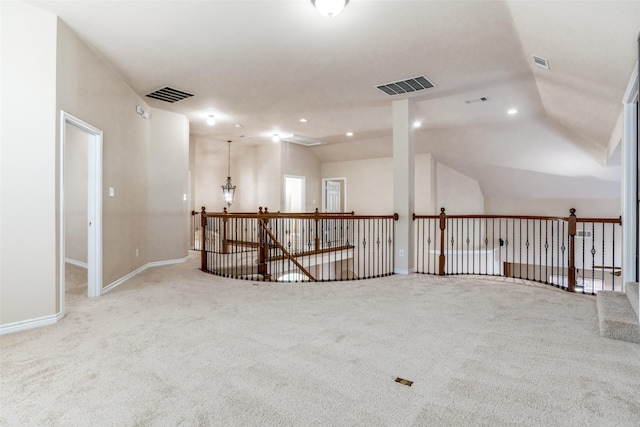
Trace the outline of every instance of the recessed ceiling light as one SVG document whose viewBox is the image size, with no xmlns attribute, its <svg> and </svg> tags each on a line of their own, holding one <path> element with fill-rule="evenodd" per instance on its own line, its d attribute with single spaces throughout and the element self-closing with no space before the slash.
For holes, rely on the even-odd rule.
<svg viewBox="0 0 640 427">
<path fill-rule="evenodd" d="M 279 142 L 280 140 L 280 136 L 278 134 L 274 134 L 272 138 L 272 141 L 275 142 Z"/>
<path fill-rule="evenodd" d="M 302 123 L 306 123 L 307 121 L 307 119 L 305 118 L 301 118 L 298 120 Z"/>
<path fill-rule="evenodd" d="M 415 128 L 420 128 L 422 124 L 420 121 L 414 121 L 413 126 Z"/>
<path fill-rule="evenodd" d="M 508 115 L 514 115 L 518 113 L 518 111 L 519 110 L 511 108 L 513 109 L 509 109 L 507 112 Z"/>
<path fill-rule="evenodd" d="M 347 131 L 346 136 L 350 137 L 354 135 L 353 132 L 348 132 Z"/>
<path fill-rule="evenodd" d="M 215 125 L 216 121 L 214 115 L 208 115 L 207 120 L 206 119 L 207 124 L 211 126 Z"/>
<path fill-rule="evenodd" d="M 243 128 L 243 125 L 241 124 L 235 124 L 235 127 L 238 128 Z"/>
</svg>

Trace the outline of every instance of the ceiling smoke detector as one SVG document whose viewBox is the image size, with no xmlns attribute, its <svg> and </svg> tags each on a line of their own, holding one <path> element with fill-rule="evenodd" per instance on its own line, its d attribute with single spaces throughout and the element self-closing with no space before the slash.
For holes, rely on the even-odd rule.
<svg viewBox="0 0 640 427">
<path fill-rule="evenodd" d="M 146 96 L 151 98 L 156 99 L 170 103 L 173 103 L 193 96 L 193 94 L 180 90 L 173 88 L 167 86 L 167 87 L 162 88 L 148 94 Z"/>
<path fill-rule="evenodd" d="M 393 96 L 394 95 L 409 93 L 426 89 L 433 88 L 434 84 L 428 80 L 425 76 L 420 76 L 408 79 L 394 82 L 377 86 L 377 88 L 389 95 Z"/>
<path fill-rule="evenodd" d="M 535 66 L 536 65 L 545 69 L 550 70 L 549 62 L 547 59 L 534 55 L 532 55 Z"/>
</svg>

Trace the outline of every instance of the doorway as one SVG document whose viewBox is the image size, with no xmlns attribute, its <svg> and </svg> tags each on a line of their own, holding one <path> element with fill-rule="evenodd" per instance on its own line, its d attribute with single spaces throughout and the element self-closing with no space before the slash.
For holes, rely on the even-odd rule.
<svg viewBox="0 0 640 427">
<path fill-rule="evenodd" d="M 345 176 L 338 178 L 322 178 L 322 212 L 347 212 L 347 202 L 346 193 L 347 195 L 346 184 L 347 180 Z"/>
<path fill-rule="evenodd" d="M 285 175 L 285 201 L 284 212 L 304 212 L 306 208 L 306 177 L 302 176 L 297 176 Z"/>
<path fill-rule="evenodd" d="M 86 268 L 87 297 L 99 297 L 102 290 L 102 154 L 103 136 L 102 131 L 61 110 L 60 131 L 60 311 L 65 313 L 66 269 L 67 263 L 77 268 Z"/>
</svg>

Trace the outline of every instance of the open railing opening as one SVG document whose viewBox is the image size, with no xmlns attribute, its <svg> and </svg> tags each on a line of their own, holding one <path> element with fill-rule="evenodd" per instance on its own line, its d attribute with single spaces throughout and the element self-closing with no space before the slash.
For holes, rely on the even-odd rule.
<svg viewBox="0 0 640 427">
<path fill-rule="evenodd" d="M 198 248 L 198 242 L 204 242 L 201 258 L 201 269 L 213 274 L 250 280 L 280 281 L 289 282 L 312 281 L 350 280 L 378 277 L 393 274 L 394 221 L 398 216 L 358 216 L 353 213 L 271 213 L 261 208 L 258 213 L 207 213 L 204 208 L 200 215 L 200 229 L 193 232 L 201 237 L 194 237 L 194 247 Z"/>
<path fill-rule="evenodd" d="M 471 274 L 513 277 L 549 284 L 572 291 L 594 294 L 599 290 L 622 290 L 621 275 L 621 254 L 622 232 L 621 219 L 577 218 L 573 209 L 568 217 L 468 215 L 447 216 L 443 207 L 439 216 L 423 216 L 415 215 L 416 271 L 420 273 L 442 275 Z"/>
</svg>

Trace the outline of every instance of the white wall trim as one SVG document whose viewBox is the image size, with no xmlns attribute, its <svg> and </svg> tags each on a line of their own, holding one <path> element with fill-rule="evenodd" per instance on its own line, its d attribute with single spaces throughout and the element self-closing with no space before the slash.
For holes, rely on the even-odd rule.
<svg viewBox="0 0 640 427">
<path fill-rule="evenodd" d="M 66 263 L 82 268 L 88 269 L 88 263 L 83 262 L 71 259 L 72 258 L 65 258 L 65 263 Z"/>
<path fill-rule="evenodd" d="M 63 312 L 59 312 L 58 314 L 52 315 L 31 319 L 15 322 L 3 325 L 0 325 L 0 335 L 24 331 L 36 328 L 53 325 L 54 324 L 61 320 L 64 316 Z"/>
<path fill-rule="evenodd" d="M 106 287 L 102 289 L 102 294 L 110 291 L 138 274 L 142 273 L 144 271 L 148 268 L 156 267 L 182 263 L 186 262 L 189 258 L 189 256 L 183 258 L 177 259 L 160 261 L 150 262 L 142 266 L 119 279 L 113 282 Z"/>
<path fill-rule="evenodd" d="M 163 266 L 177 264 L 186 262 L 189 258 L 189 256 L 182 258 L 169 260 L 161 261 L 150 262 L 145 265 L 149 268 L 154 267 Z"/>
</svg>

